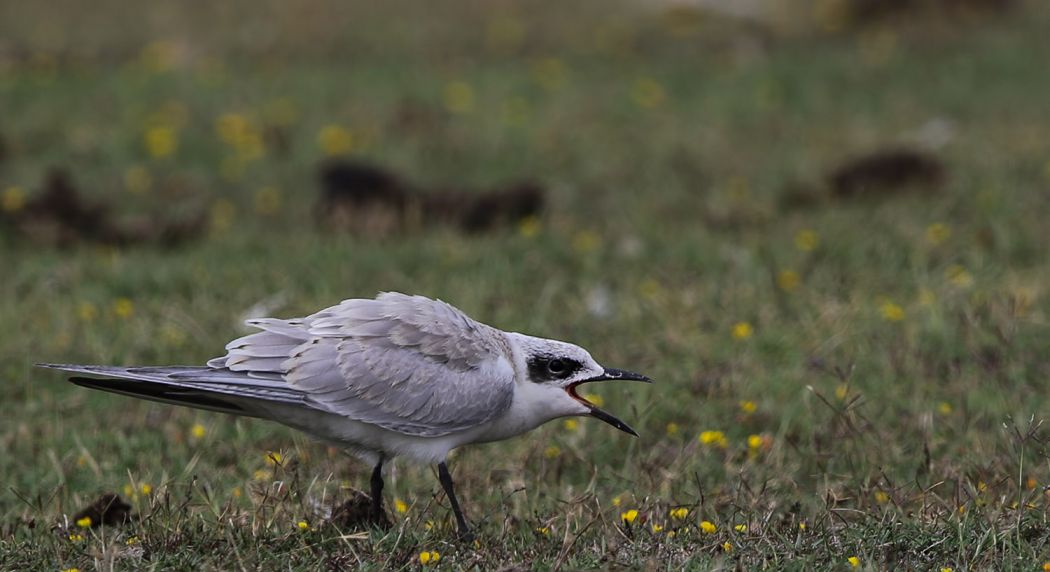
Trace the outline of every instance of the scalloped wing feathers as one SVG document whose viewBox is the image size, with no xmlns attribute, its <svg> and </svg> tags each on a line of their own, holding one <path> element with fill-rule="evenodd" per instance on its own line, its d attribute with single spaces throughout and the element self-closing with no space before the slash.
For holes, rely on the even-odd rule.
<svg viewBox="0 0 1050 572">
<path fill-rule="evenodd" d="M 503 413 L 510 405 L 513 396 L 514 376 L 507 339 L 503 332 L 475 321 L 443 301 L 395 293 L 383 293 L 373 300 L 351 299 L 300 320 L 253 319 L 247 323 L 264 331 L 229 342 L 226 356 L 209 361 L 209 366 L 257 376 L 280 374 L 290 386 L 301 391 L 320 409 L 410 435 L 440 436 L 480 425 Z"/>
</svg>

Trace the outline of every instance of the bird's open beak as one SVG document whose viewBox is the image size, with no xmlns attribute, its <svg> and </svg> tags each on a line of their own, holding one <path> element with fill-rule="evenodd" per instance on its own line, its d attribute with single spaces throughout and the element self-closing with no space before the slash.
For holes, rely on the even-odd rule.
<svg viewBox="0 0 1050 572">
<path fill-rule="evenodd" d="M 573 383 L 565 388 L 569 395 L 590 409 L 589 415 L 605 422 L 618 429 L 634 436 L 639 436 L 631 427 L 621 420 L 578 395 L 576 390 L 579 385 L 592 382 L 620 380 L 627 381 L 636 381 L 648 383 L 653 383 L 650 378 L 641 374 L 625 370 L 607 368 L 601 375 Z"/>
</svg>

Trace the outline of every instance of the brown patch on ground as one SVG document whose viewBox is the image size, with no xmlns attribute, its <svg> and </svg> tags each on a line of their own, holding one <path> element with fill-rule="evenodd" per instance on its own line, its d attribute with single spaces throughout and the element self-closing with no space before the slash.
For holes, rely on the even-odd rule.
<svg viewBox="0 0 1050 572">
<path fill-rule="evenodd" d="M 902 148 L 887 148 L 849 160 L 837 167 L 829 173 L 827 179 L 832 195 L 839 199 L 868 198 L 908 191 L 938 191 L 947 178 L 946 169 L 940 159 L 930 153 Z"/>
<path fill-rule="evenodd" d="M 545 201 L 545 190 L 538 184 L 527 182 L 480 192 L 454 189 L 436 190 L 421 190 L 393 172 L 374 165 L 335 159 L 324 164 L 319 169 L 321 195 L 315 211 L 319 221 L 328 228 L 373 238 L 380 238 L 438 225 L 451 226 L 465 233 L 487 232 L 515 225 L 525 218 L 542 214 Z"/>
<path fill-rule="evenodd" d="M 124 524 L 133 518 L 131 514 L 131 506 L 125 502 L 117 495 L 113 493 L 105 493 L 87 507 L 75 514 L 72 518 L 73 524 L 87 517 L 91 519 L 91 527 L 94 528 L 102 525 L 113 526 Z"/>
<path fill-rule="evenodd" d="M 145 243 L 167 246 L 176 246 L 202 233 L 204 217 L 200 214 L 182 218 L 163 219 L 156 215 L 146 215 L 118 220 L 113 217 L 111 204 L 98 201 L 89 201 L 73 182 L 72 178 L 65 170 L 54 168 L 47 173 L 44 185 L 22 208 L 0 216 L 0 229 L 7 227 L 18 237 L 40 245 L 69 247 L 82 242 L 89 242 L 120 246 L 126 246 Z"/>
<path fill-rule="evenodd" d="M 374 517 L 371 510 L 372 502 L 370 496 L 361 491 L 349 490 L 350 498 L 336 507 L 332 512 L 329 522 L 341 529 L 355 531 L 366 530 L 376 527 L 383 529 L 391 528 L 392 524 L 385 512 L 379 520 Z"/>
<path fill-rule="evenodd" d="M 972 18 L 1006 13 L 1017 5 L 1017 0 L 853 0 L 847 4 L 849 19 L 854 25 L 869 25 L 879 23 L 912 21 L 917 17 Z"/>
</svg>

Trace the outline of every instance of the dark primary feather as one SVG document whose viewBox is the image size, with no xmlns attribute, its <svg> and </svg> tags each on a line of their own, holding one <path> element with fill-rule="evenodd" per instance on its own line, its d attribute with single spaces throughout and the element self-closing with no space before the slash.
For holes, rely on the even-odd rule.
<svg viewBox="0 0 1050 572">
<path fill-rule="evenodd" d="M 42 367 L 76 373 L 104 376 L 100 378 L 72 377 L 70 381 L 81 386 L 160 402 L 247 416 L 259 416 L 259 412 L 250 406 L 253 401 L 275 402 L 293 405 L 308 405 L 304 394 L 279 380 L 258 378 L 225 369 L 189 366 L 153 367 L 122 367 L 67 364 L 37 364 Z"/>
</svg>

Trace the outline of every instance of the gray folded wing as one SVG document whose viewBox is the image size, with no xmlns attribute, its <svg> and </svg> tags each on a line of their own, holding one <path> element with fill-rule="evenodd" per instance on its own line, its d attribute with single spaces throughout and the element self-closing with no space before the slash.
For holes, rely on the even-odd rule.
<svg viewBox="0 0 1050 572">
<path fill-rule="evenodd" d="M 514 372 L 504 333 L 475 321 L 446 303 L 422 297 L 385 292 L 374 300 L 352 299 L 301 320 L 254 320 L 247 322 L 265 331 L 230 342 L 227 355 L 208 364 L 262 379 L 278 374 L 292 387 L 304 393 L 312 407 L 410 435 L 440 436 L 478 426 L 502 414 L 510 405 L 513 396 Z"/>
</svg>

